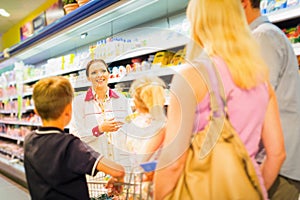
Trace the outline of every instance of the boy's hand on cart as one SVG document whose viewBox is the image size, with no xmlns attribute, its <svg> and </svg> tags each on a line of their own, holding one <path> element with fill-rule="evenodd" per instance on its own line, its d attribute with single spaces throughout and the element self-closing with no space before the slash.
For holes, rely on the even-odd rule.
<svg viewBox="0 0 300 200">
<path fill-rule="evenodd" d="M 152 172 L 145 172 L 143 175 L 143 181 L 145 182 L 149 181 L 153 181 L 154 173 L 154 171 L 150 171 Z"/>
<path fill-rule="evenodd" d="M 102 132 L 114 132 L 119 130 L 119 129 L 124 123 L 119 121 L 115 121 L 115 118 L 111 118 L 111 119 L 104 120 L 99 126 L 99 131 Z"/>
<path fill-rule="evenodd" d="M 108 181 L 105 187 L 108 191 L 107 191 L 109 196 L 118 195 L 120 195 L 123 191 L 123 186 L 124 178 L 119 178 L 111 177 Z"/>
</svg>

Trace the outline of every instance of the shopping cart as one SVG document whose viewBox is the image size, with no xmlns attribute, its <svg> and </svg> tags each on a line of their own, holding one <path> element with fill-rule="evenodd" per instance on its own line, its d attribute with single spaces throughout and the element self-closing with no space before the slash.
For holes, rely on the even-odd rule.
<svg viewBox="0 0 300 200">
<path fill-rule="evenodd" d="M 110 199 L 111 200 L 151 200 L 153 195 L 152 194 L 152 181 L 145 181 L 144 177 L 147 177 L 148 173 L 150 173 L 154 171 L 156 167 L 156 161 L 142 163 L 140 159 L 144 157 L 140 155 L 132 152 L 125 148 L 128 148 L 123 144 L 127 144 L 127 140 L 126 131 L 123 135 L 120 131 L 114 138 L 111 134 L 107 136 L 108 138 L 108 157 L 112 155 L 111 159 L 120 164 L 124 167 L 126 174 L 125 172 L 124 182 L 120 183 L 115 183 L 116 185 L 118 184 L 123 187 L 123 192 L 119 195 L 108 196 L 109 191 L 105 187 L 110 177 L 100 172 L 94 177 L 87 177 L 87 181 L 88 185 L 90 198 L 94 200 Z"/>
<path fill-rule="evenodd" d="M 140 172 L 131 172 L 126 174 L 124 178 L 124 182 L 120 183 L 116 183 L 114 184 L 123 186 L 123 190 L 122 194 L 109 196 L 108 191 L 105 187 L 109 179 L 109 177 L 102 173 L 98 173 L 97 176 L 91 179 L 87 180 L 89 191 L 90 199 L 93 200 L 100 200 L 104 199 L 111 200 L 151 200 L 152 198 L 152 182 L 150 181 L 143 181 L 144 172 L 138 171 Z"/>
</svg>

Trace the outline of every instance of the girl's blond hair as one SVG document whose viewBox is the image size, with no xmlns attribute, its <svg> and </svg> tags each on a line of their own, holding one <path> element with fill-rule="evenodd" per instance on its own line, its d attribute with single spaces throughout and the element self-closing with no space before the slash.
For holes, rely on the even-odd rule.
<svg viewBox="0 0 300 200">
<path fill-rule="evenodd" d="M 143 112 L 147 112 L 148 113 L 154 106 L 164 107 L 165 99 L 165 91 L 164 93 L 165 84 L 163 80 L 155 76 L 144 76 L 143 78 L 137 79 L 133 82 L 131 86 L 130 91 L 131 96 L 135 98 L 136 99 L 136 103 Z"/>
<path fill-rule="evenodd" d="M 192 60 L 196 58 L 199 51 L 196 50 L 203 47 L 210 57 L 219 56 L 226 62 L 235 84 L 241 88 L 248 89 L 254 87 L 258 84 L 264 82 L 268 79 L 268 69 L 261 56 L 258 44 L 252 36 L 240 1 L 236 0 L 190 0 L 187 10 L 187 16 L 191 24 L 191 36 L 193 41 L 188 46 L 187 55 L 187 59 Z"/>
</svg>

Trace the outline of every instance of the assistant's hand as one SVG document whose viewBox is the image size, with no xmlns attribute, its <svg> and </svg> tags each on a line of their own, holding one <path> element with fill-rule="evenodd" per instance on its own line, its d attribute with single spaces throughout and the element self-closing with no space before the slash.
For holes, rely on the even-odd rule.
<svg viewBox="0 0 300 200">
<path fill-rule="evenodd" d="M 99 131 L 102 132 L 114 132 L 119 130 L 119 129 L 123 124 L 122 122 L 116 121 L 115 122 L 115 118 L 111 118 L 111 119 L 104 120 L 102 124 L 100 125 L 99 126 Z"/>
</svg>

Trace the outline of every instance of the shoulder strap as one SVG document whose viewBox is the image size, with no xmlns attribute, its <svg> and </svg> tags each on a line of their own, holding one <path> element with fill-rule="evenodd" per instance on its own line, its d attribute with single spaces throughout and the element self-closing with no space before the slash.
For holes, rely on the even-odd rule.
<svg viewBox="0 0 300 200">
<path fill-rule="evenodd" d="M 226 117 L 227 119 L 226 104 L 226 99 L 223 85 L 220 76 L 216 67 L 213 61 L 207 55 L 203 53 L 200 57 L 194 64 L 196 68 L 206 83 L 210 97 L 211 114 L 209 123 L 204 142 L 201 145 L 201 150 L 199 156 L 200 160 L 207 156 L 216 144 L 223 128 Z"/>
</svg>

